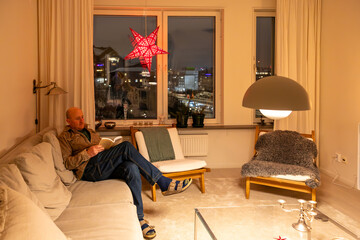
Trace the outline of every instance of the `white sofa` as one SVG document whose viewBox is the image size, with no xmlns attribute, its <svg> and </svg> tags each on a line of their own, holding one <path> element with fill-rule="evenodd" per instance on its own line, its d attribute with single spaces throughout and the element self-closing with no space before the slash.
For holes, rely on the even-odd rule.
<svg viewBox="0 0 360 240">
<path fill-rule="evenodd" d="M 32 239 L 36 240 L 47 239 L 70 239 L 74 240 L 81 239 L 88 240 L 97 239 L 102 240 L 119 239 L 134 240 L 143 239 L 141 230 L 130 190 L 123 180 L 108 180 L 96 182 L 77 181 L 72 172 L 65 169 L 62 162 L 61 151 L 56 136 L 56 130 L 48 128 L 26 139 L 6 154 L 0 160 L 0 239 Z"/>
</svg>

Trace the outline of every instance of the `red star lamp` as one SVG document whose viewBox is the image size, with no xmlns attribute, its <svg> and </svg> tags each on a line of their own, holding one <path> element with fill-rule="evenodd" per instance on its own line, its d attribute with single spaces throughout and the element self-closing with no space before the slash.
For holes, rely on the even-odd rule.
<svg viewBox="0 0 360 240">
<path fill-rule="evenodd" d="M 156 45 L 155 46 L 159 25 L 149 36 L 145 37 L 142 36 L 131 28 L 130 29 L 133 35 L 134 39 L 132 39 L 132 44 L 134 48 L 134 50 L 128 54 L 125 58 L 125 60 L 137 58 L 139 58 L 141 64 L 146 67 L 149 71 L 150 72 L 151 71 L 152 57 L 158 54 L 167 54 L 169 53 L 165 51 L 160 48 Z"/>
</svg>

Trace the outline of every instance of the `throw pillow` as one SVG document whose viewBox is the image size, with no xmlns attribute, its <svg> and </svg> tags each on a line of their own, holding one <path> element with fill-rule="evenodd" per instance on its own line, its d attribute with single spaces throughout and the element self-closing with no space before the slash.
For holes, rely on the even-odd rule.
<svg viewBox="0 0 360 240">
<path fill-rule="evenodd" d="M 0 184 L 3 184 L 12 189 L 24 195 L 34 202 L 39 208 L 46 212 L 43 205 L 38 199 L 34 193 L 33 194 L 24 180 L 18 168 L 15 164 L 1 164 L 0 167 L 0 173 L 1 171 L 0 180 Z"/>
<path fill-rule="evenodd" d="M 50 144 L 45 142 L 43 142 L 31 148 L 31 152 L 21 154 L 14 159 L 25 181 L 28 185 L 30 189 L 37 197 L 41 202 L 53 220 L 57 218 L 67 206 L 71 198 L 71 193 L 61 181 L 55 170 L 52 155 L 52 148 Z"/>
<path fill-rule="evenodd" d="M 67 187 L 76 181 L 76 179 L 73 172 L 66 169 L 63 162 L 63 156 L 62 158 L 61 148 L 58 139 L 57 139 L 55 131 L 50 131 L 43 136 L 43 141 L 46 142 L 50 143 L 52 146 L 52 153 L 56 172 L 59 176 L 61 180 Z"/>
<path fill-rule="evenodd" d="M 66 240 L 67 238 L 49 217 L 42 211 L 30 200 L 23 195 L 5 186 L 0 186 L 0 240 L 11 239 L 43 240 L 53 239 L 54 240 Z"/>
<path fill-rule="evenodd" d="M 162 128 L 141 128 L 140 130 L 143 134 L 145 141 L 146 146 L 150 159 L 151 162 L 154 162 L 167 160 L 171 160 L 175 159 L 175 155 L 170 136 L 168 131 L 166 128 L 160 127 Z"/>
</svg>

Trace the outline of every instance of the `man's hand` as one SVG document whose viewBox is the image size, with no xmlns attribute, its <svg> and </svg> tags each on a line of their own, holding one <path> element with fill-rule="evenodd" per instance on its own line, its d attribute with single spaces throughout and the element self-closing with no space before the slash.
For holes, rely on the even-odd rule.
<svg viewBox="0 0 360 240">
<path fill-rule="evenodd" d="M 88 155 L 91 157 L 93 157 L 97 155 L 98 153 L 103 151 L 104 150 L 103 146 L 99 145 L 95 145 L 93 146 L 88 149 L 87 150 Z"/>
</svg>

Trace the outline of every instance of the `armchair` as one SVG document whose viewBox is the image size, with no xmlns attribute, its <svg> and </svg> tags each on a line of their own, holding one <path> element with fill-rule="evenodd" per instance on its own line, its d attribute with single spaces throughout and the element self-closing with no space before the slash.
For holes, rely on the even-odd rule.
<svg viewBox="0 0 360 240">
<path fill-rule="evenodd" d="M 268 131 L 260 130 L 257 125 L 255 136 L 255 153 L 251 161 L 243 165 L 241 172 L 242 176 L 246 177 L 246 197 L 248 200 L 250 193 L 250 183 L 274 187 L 311 194 L 312 201 L 316 201 L 316 189 L 320 184 L 320 174 L 315 161 L 317 155 L 317 151 L 315 141 L 314 131 L 310 134 L 302 134 L 292 131 Z"/>
<path fill-rule="evenodd" d="M 171 143 L 174 153 L 174 159 L 164 160 L 153 162 L 149 155 L 148 147 L 145 140 L 143 132 L 131 126 L 130 129 L 131 135 L 131 139 L 132 143 L 147 160 L 152 162 L 163 174 L 165 176 L 173 179 L 182 180 L 190 177 L 194 179 L 199 179 L 200 183 L 200 189 L 202 193 L 205 193 L 205 185 L 204 172 L 210 172 L 210 168 L 206 168 L 206 162 L 202 160 L 190 159 L 184 157 L 181 146 L 180 141 L 176 127 L 166 128 L 168 133 L 170 137 Z M 156 199 L 156 184 L 151 187 L 152 199 L 155 203 Z M 153 128 L 153 132 L 161 128 Z"/>
</svg>

